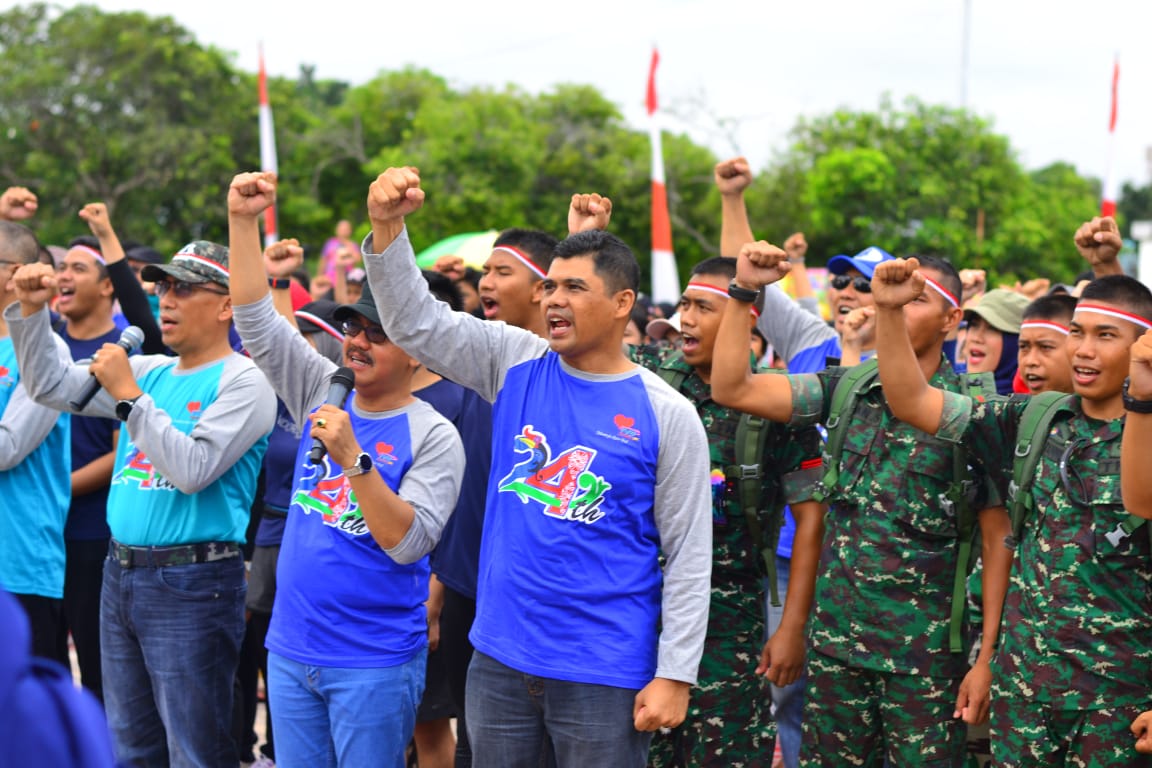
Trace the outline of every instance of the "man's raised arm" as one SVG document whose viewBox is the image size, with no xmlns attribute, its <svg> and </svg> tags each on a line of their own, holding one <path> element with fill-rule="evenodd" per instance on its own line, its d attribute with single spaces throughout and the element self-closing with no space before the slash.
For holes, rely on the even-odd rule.
<svg viewBox="0 0 1152 768">
<path fill-rule="evenodd" d="M 1152 474 L 1152 331 L 1147 331 L 1131 346 L 1129 381 L 1125 401 L 1126 415 L 1122 438 L 1121 465 L 1122 498 L 1127 512 L 1152 520 L 1152 483 L 1148 482 Z"/>
<path fill-rule="evenodd" d="M 403 350 L 429 368 L 493 401 L 502 384 L 507 367 L 543 355 L 548 346 L 547 342 L 530 332 L 498 322 L 488 322 L 462 312 L 455 312 L 432 296 L 417 266 L 404 224 L 405 217 L 422 207 L 424 199 L 418 171 L 410 167 L 388 169 L 371 184 L 368 197 L 368 213 L 373 230 L 362 246 L 370 289 L 386 333 Z"/>
<path fill-rule="evenodd" d="M 789 422 L 793 413 L 792 390 L 789 378 L 778 374 L 753 374 L 749 360 L 749 306 L 763 286 L 778 280 L 790 270 L 784 251 L 765 242 L 747 243 L 739 252 L 736 277 L 729 291 L 730 299 L 726 305 L 715 344 L 710 382 L 714 399 L 720 404 L 779 422 Z"/>
<path fill-rule="evenodd" d="M 912 345 L 905 322 L 904 306 L 918 298 L 925 290 L 925 277 L 918 271 L 919 263 L 916 259 L 897 259 L 877 265 L 871 282 L 876 311 L 877 356 L 880 378 L 886 399 L 895 417 L 930 434 L 936 434 L 940 429 L 943 410 L 943 393 L 929 385 Z"/>
</svg>

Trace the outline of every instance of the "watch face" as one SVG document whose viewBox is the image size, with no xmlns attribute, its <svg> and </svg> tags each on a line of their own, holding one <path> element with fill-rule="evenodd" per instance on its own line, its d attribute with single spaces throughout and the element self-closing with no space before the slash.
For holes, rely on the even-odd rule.
<svg viewBox="0 0 1152 768">
<path fill-rule="evenodd" d="M 369 470 L 373 467 L 373 461 L 368 453 L 361 453 L 357 458 L 357 465 L 361 470 L 365 472 Z"/>
</svg>

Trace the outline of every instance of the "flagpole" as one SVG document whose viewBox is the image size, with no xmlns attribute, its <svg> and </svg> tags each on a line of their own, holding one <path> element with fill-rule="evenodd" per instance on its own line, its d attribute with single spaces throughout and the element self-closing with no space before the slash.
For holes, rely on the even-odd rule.
<svg viewBox="0 0 1152 768">
<path fill-rule="evenodd" d="M 1115 172 L 1115 138 L 1118 110 L 1119 53 L 1115 56 L 1111 87 L 1111 104 L 1109 124 L 1109 141 L 1106 171 L 1102 193 L 1101 216 L 1115 216 L 1118 193 L 1118 182 Z"/>
<path fill-rule="evenodd" d="M 653 301 L 660 303 L 665 302 L 674 304 L 680 300 L 680 290 L 679 279 L 672 247 L 672 239 L 662 152 L 662 137 L 657 110 L 658 106 L 655 79 L 659 58 L 657 49 L 653 48 L 647 87 L 647 108 L 651 148 L 651 189 L 652 195 L 651 228 L 651 294 Z"/>
<path fill-rule="evenodd" d="M 258 94 L 259 98 L 259 126 L 261 171 L 278 173 L 278 168 L 273 119 L 268 97 L 266 72 L 262 44 L 259 48 Z M 279 240 L 277 224 L 276 208 L 274 204 L 265 210 L 265 247 Z"/>
</svg>

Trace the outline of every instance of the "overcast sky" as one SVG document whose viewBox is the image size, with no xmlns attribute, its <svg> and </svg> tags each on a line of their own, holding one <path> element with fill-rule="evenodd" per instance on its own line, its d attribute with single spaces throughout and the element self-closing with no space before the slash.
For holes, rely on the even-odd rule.
<svg viewBox="0 0 1152 768">
<path fill-rule="evenodd" d="M 841 106 L 875 109 L 883 92 L 951 105 L 961 104 L 964 0 L 810 0 L 775 2 L 682 0 L 565 4 L 523 0 L 410 2 L 333 0 L 305 3 L 239 2 L 235 0 L 94 0 L 104 11 L 141 10 L 153 15 L 172 15 L 202 42 L 231 53 L 238 68 L 256 71 L 258 43 L 263 42 L 269 74 L 295 77 L 302 62 L 315 65 L 317 78 L 363 83 L 379 72 L 411 64 L 428 68 L 457 86 L 514 84 L 536 93 L 563 82 L 591 83 L 618 105 L 631 125 L 645 128 L 644 93 L 652 45 L 661 51 L 658 85 L 662 106 L 695 117 L 689 122 L 667 119 L 670 129 L 688 132 L 721 155 L 744 153 L 760 168 L 784 145 L 785 134 L 799 116 L 823 114 Z M 1115 167 L 1120 180 L 1148 183 L 1148 150 L 1152 141 L 1152 3 L 1147 0 L 971 0 L 967 105 L 1009 137 L 1022 163 L 1030 170 L 1063 159 L 1085 174 L 1103 178 L 1107 165 L 1111 70 L 1115 54 L 1120 54 L 1121 76 Z M 717 117 L 736 127 L 720 130 Z"/>
</svg>

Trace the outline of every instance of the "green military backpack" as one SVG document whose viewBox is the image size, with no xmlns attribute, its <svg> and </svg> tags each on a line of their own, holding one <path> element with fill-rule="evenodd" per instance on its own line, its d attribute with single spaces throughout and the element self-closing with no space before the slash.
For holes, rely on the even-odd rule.
<svg viewBox="0 0 1152 768">
<path fill-rule="evenodd" d="M 950 652 L 963 652 L 962 624 L 967 592 L 967 577 L 975 566 L 978 534 L 977 513 L 969 498 L 974 488 L 963 447 L 958 444 L 953 449 L 953 477 L 947 491 L 940 495 L 940 503 L 957 519 L 958 557 L 953 589 L 949 637 Z M 828 433 L 825 452 L 825 473 L 821 483 L 820 501 L 828 500 L 840 479 L 840 461 L 842 456 L 848 417 L 854 410 L 858 399 L 869 390 L 879 373 L 876 359 L 872 358 L 845 371 L 833 390 L 829 413 L 825 426 Z M 963 394 L 976 398 L 996 392 L 994 376 L 990 373 L 960 375 Z"/>
<path fill-rule="evenodd" d="M 1073 395 L 1057 392 L 1044 392 L 1031 397 L 1020 419 L 1013 461 L 1013 478 L 1009 485 L 1007 502 L 1011 521 L 1011 535 L 1005 543 L 1014 550 L 1018 544 L 1024 528 L 1036 507 L 1032 489 L 1040 461 L 1046 450 L 1051 436 L 1055 435 L 1060 439 L 1053 443 L 1051 450 L 1060 452 L 1055 458 L 1063 463 L 1063 451 L 1069 440 L 1061 425 L 1078 412 Z M 1105 537 L 1113 547 L 1117 547 L 1148 521 L 1135 515 L 1130 515 Z M 1097 476 L 1115 476 L 1120 474 L 1119 443 L 1113 443 L 1111 455 L 1099 464 Z M 1152 526 L 1147 526 L 1147 531 L 1152 542 Z"/>
<path fill-rule="evenodd" d="M 775 608 L 781 605 L 777 584 L 776 559 L 776 547 L 783 518 L 781 505 L 775 504 L 772 509 L 762 510 L 762 499 L 764 471 L 762 461 L 771 426 L 766 419 L 741 412 L 734 438 L 735 462 L 723 468 L 725 480 L 737 484 L 740 504 L 764 573 L 768 580 L 771 602 Z M 658 369 L 658 375 L 678 392 L 689 373 L 674 366 L 683 360 L 682 353 L 676 352 L 668 357 Z M 768 513 L 768 536 L 761 524 L 761 511 Z"/>
</svg>

